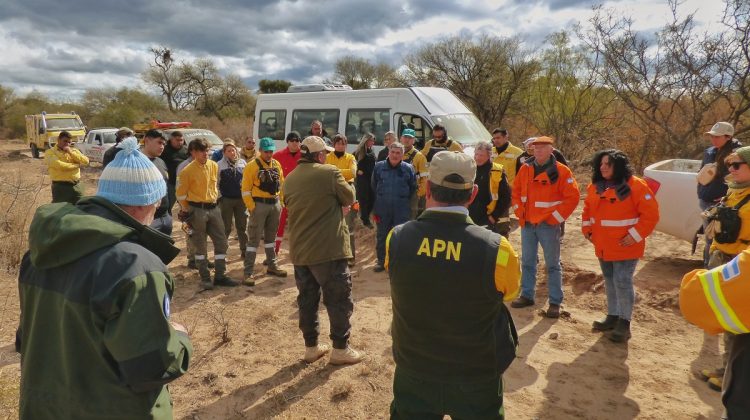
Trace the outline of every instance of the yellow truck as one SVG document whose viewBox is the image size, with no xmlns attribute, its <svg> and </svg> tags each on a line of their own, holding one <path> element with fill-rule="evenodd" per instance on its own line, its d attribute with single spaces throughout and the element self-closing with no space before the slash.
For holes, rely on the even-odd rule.
<svg viewBox="0 0 750 420">
<path fill-rule="evenodd" d="M 49 114 L 42 112 L 41 114 L 31 115 L 25 115 L 27 138 L 33 158 L 39 158 L 44 151 L 54 146 L 61 131 L 68 131 L 71 135 L 74 143 L 84 140 L 86 132 L 86 128 L 78 115 L 74 112 Z"/>
</svg>

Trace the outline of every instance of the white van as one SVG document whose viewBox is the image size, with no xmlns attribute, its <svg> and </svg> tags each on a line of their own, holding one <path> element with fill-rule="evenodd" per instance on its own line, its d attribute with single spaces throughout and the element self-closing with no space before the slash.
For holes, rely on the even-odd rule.
<svg viewBox="0 0 750 420">
<path fill-rule="evenodd" d="M 348 151 L 353 151 L 364 133 L 370 132 L 376 136 L 376 152 L 382 148 L 384 134 L 389 131 L 397 132 L 397 138 L 404 128 L 413 128 L 417 135 L 415 146 L 420 150 L 426 141 L 432 138 L 432 127 L 438 123 L 445 125 L 449 138 L 460 143 L 466 148 L 481 140 L 490 141 L 492 136 L 473 113 L 450 91 L 442 88 L 428 87 L 394 88 L 354 90 L 345 85 L 306 85 L 291 87 L 287 93 L 261 94 L 257 99 L 253 132 L 255 138 L 270 137 L 276 141 L 278 149 L 285 147 L 285 135 L 291 131 L 298 131 L 302 138 L 307 137 L 313 120 L 320 120 L 329 139 L 337 133 L 346 134 L 349 143 Z"/>
</svg>

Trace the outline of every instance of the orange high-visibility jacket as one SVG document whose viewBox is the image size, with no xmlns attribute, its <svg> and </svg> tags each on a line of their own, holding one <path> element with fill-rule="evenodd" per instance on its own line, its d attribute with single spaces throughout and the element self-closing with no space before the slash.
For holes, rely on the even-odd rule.
<svg viewBox="0 0 750 420">
<path fill-rule="evenodd" d="M 651 234 L 659 219 L 659 209 L 653 193 L 644 180 L 632 175 L 629 181 L 607 189 L 595 184 L 588 184 L 582 217 L 582 231 L 585 237 L 590 234 L 598 258 L 607 261 L 617 261 L 641 258 L 644 254 L 646 237 Z M 628 234 L 637 242 L 630 246 L 621 246 L 618 241 Z"/>
<path fill-rule="evenodd" d="M 580 196 L 577 183 L 573 177 L 571 170 L 567 166 L 555 161 L 553 166 L 535 177 L 533 159 L 532 162 L 524 163 L 515 178 L 512 190 L 512 199 L 513 209 L 522 227 L 527 223 L 537 224 L 543 222 L 553 225 L 562 223 L 570 216 L 577 206 Z"/>
<path fill-rule="evenodd" d="M 729 332 L 735 334 L 741 334 L 750 333 L 750 290 L 750 251 L 744 250 L 730 262 L 710 270 L 700 269 L 692 271 L 683 277 L 680 289 L 680 309 L 685 319 L 710 334 Z"/>
</svg>

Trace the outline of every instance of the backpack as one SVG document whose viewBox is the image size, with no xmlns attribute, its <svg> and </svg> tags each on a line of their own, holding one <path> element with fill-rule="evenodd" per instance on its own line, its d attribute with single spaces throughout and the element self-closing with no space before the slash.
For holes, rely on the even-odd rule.
<svg viewBox="0 0 750 420">
<path fill-rule="evenodd" d="M 259 168 L 258 177 L 260 182 L 259 189 L 271 195 L 275 195 L 279 192 L 280 186 L 280 177 L 278 169 L 273 167 L 268 168 L 264 168 L 260 160 L 256 158 L 255 161 Z"/>
<path fill-rule="evenodd" d="M 742 221 L 739 215 L 739 209 L 750 200 L 750 195 L 746 195 L 740 202 L 733 206 L 726 206 L 723 198 L 720 203 L 715 206 L 710 208 L 703 213 L 704 218 L 709 222 L 708 228 L 706 230 L 706 236 L 721 244 L 728 244 L 737 242 L 742 224 Z"/>
</svg>

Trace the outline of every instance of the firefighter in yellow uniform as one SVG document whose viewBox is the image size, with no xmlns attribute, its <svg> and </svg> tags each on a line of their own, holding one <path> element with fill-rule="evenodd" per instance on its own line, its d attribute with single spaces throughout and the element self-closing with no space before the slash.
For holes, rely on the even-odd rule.
<svg viewBox="0 0 750 420">
<path fill-rule="evenodd" d="M 433 139 L 427 141 L 421 152 L 425 157 L 428 163 L 430 162 L 435 154 L 441 151 L 449 151 L 462 152 L 463 148 L 459 143 L 449 138 L 445 127 L 441 124 L 436 124 L 433 128 Z"/>
<path fill-rule="evenodd" d="M 325 163 L 337 167 L 341 172 L 346 182 L 353 188 L 357 170 L 357 166 L 356 159 L 353 154 L 346 152 L 347 138 L 344 134 L 336 134 L 333 139 L 334 153 L 327 153 Z M 350 246 L 352 251 L 352 257 L 347 264 L 351 267 L 354 266 L 356 254 L 355 249 L 354 230 L 359 204 L 354 202 L 345 217 L 349 233 Z"/>
<path fill-rule="evenodd" d="M 50 178 L 52 182 L 52 202 L 67 202 L 74 204 L 84 195 L 84 187 L 80 180 L 80 167 L 85 166 L 89 164 L 89 159 L 72 145 L 72 138 L 69 132 L 63 130 L 59 135 L 56 145 L 45 152 L 45 161 L 48 166 Z"/>
<path fill-rule="evenodd" d="M 509 185 L 513 185 L 514 178 L 517 171 L 517 164 L 518 156 L 523 155 L 523 150 L 509 142 L 509 135 L 506 129 L 502 128 L 495 128 L 492 133 L 492 141 L 493 145 L 492 152 L 492 161 L 495 163 L 501 164 L 505 170 Z"/>
<path fill-rule="evenodd" d="M 728 263 L 709 270 L 701 269 L 693 271 L 684 276 L 680 290 L 680 308 L 685 319 L 710 334 L 728 333 L 735 334 L 728 352 L 728 359 L 722 386 L 722 401 L 726 410 L 724 419 L 750 419 L 750 352 L 750 275 L 750 251 L 745 250 Z"/>
<path fill-rule="evenodd" d="M 274 240 L 278 228 L 281 211 L 281 204 L 280 195 L 284 177 L 282 168 L 279 162 L 272 157 L 275 147 L 273 139 L 265 137 L 260 139 L 258 157 L 248 162 L 244 170 L 241 187 L 242 197 L 249 215 L 247 247 L 245 251 L 243 284 L 250 287 L 254 286 L 253 272 L 257 249 L 262 235 L 264 239 L 264 246 L 267 264 L 267 273 L 275 276 L 286 277 L 287 271 L 278 268 Z"/>
<path fill-rule="evenodd" d="M 416 132 L 412 129 L 404 129 L 401 138 L 401 142 L 404 146 L 404 154 L 403 161 L 413 166 L 417 182 L 418 189 L 411 199 L 411 219 L 414 220 L 425 208 L 425 202 L 426 184 L 428 177 L 427 160 L 425 156 L 414 147 Z"/>
</svg>

